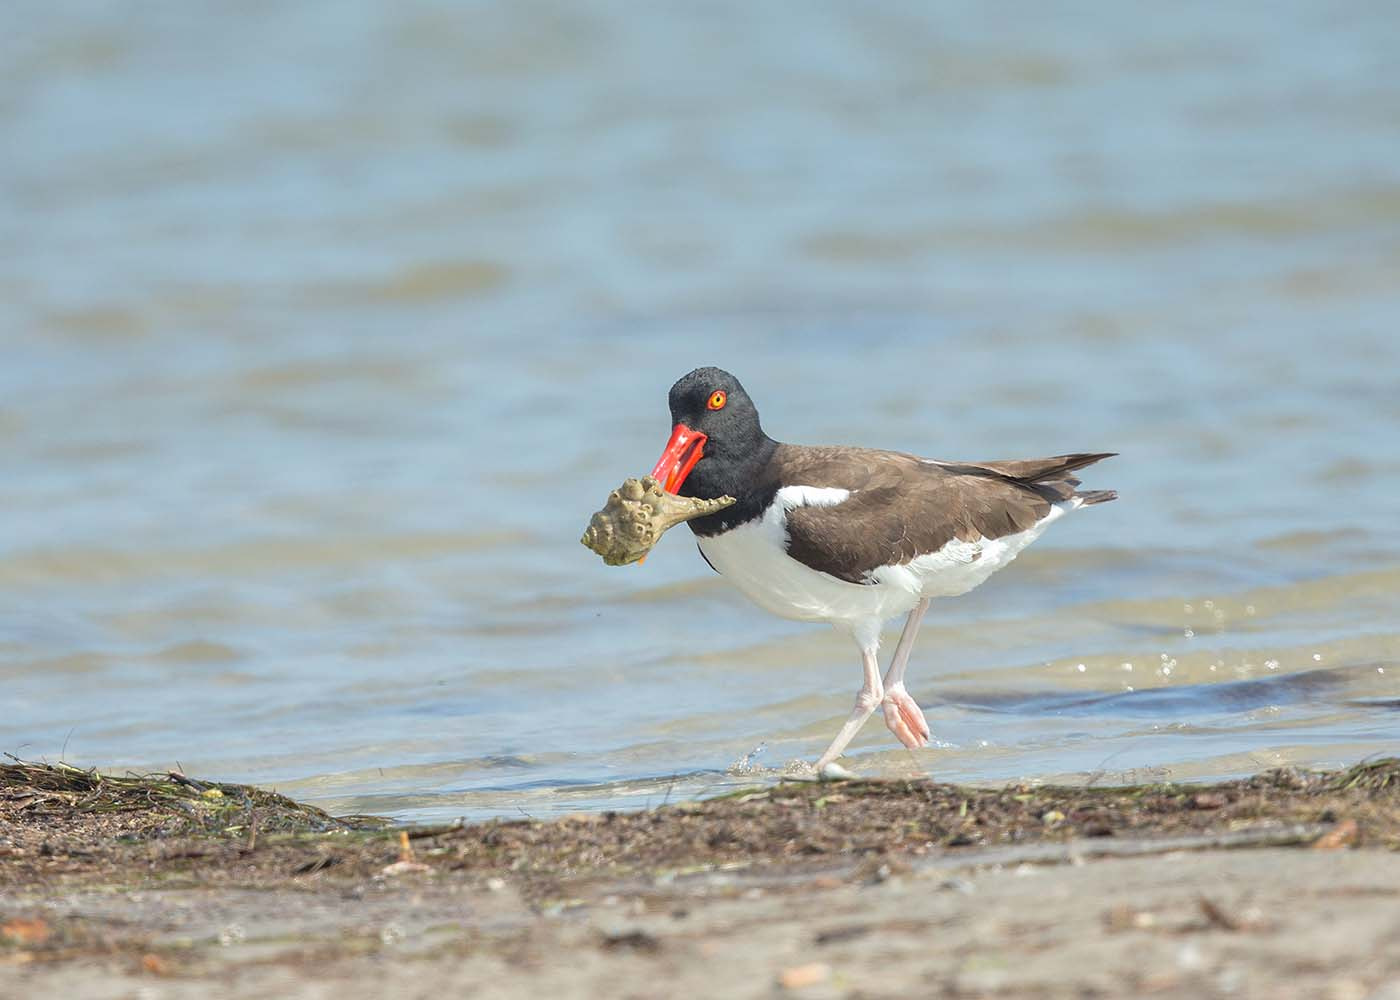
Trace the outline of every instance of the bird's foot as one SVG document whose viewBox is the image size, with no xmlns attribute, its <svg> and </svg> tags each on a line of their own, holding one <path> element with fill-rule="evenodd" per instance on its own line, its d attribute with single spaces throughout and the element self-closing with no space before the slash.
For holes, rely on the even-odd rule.
<svg viewBox="0 0 1400 1000">
<path fill-rule="evenodd" d="M 839 781 L 856 779 L 858 775 L 837 763 L 833 761 L 827 763 L 815 769 L 818 781 Z"/>
<path fill-rule="evenodd" d="M 907 692 L 902 682 L 889 687 L 885 690 L 882 705 L 886 725 L 900 742 L 909 749 L 916 749 L 927 745 L 931 734 L 923 713 L 915 701 Z"/>
</svg>

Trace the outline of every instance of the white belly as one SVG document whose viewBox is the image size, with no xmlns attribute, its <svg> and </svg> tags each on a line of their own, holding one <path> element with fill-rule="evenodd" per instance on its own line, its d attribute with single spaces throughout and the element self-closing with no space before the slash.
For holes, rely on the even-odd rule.
<svg viewBox="0 0 1400 1000">
<path fill-rule="evenodd" d="M 885 621 L 910 611 L 922 597 L 956 596 L 974 588 L 1011 561 L 1054 520 L 1079 504 L 1073 501 L 1054 506 L 1046 517 L 1026 531 L 996 539 L 981 539 L 970 542 L 953 540 L 938 551 L 918 557 L 909 563 L 876 569 L 869 584 L 851 583 L 812 569 L 786 553 L 786 512 L 808 501 L 839 503 L 845 491 L 821 491 L 803 487 L 786 487 L 762 517 L 715 536 L 697 538 L 700 549 L 712 566 L 756 604 L 781 617 L 810 621 L 825 621 L 872 642 Z"/>
<path fill-rule="evenodd" d="M 920 556 L 905 564 L 883 567 L 873 574 L 874 580 L 902 588 L 914 588 L 923 597 L 944 597 L 964 594 L 982 583 L 996 571 L 1008 564 L 1027 546 L 1042 534 L 1049 524 L 1081 504 L 1079 500 L 1072 500 L 1052 506 L 1048 514 L 1027 530 L 993 539 L 980 539 L 966 542 L 954 539 L 935 552 Z"/>
<path fill-rule="evenodd" d="M 778 616 L 807 621 L 825 621 L 851 631 L 873 620 L 879 623 L 911 610 L 919 599 L 919 594 L 897 583 L 854 584 L 812 569 L 787 555 L 781 514 L 786 513 L 776 502 L 764 518 L 757 519 L 716 536 L 698 538 L 699 548 L 713 567 L 755 603 Z"/>
</svg>

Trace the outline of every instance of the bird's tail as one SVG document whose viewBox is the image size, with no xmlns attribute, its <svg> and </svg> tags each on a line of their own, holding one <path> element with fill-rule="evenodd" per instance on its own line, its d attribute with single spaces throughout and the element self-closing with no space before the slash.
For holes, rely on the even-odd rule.
<svg viewBox="0 0 1400 1000">
<path fill-rule="evenodd" d="M 990 475 L 1013 482 L 1051 502 L 1062 502 L 1077 498 L 1085 505 L 1105 502 L 1118 498 L 1115 490 L 1075 492 L 1081 481 L 1072 473 L 1107 458 L 1115 457 L 1116 453 L 1075 453 L 1036 459 L 971 463 L 936 463 L 947 469 L 973 475 Z"/>
<path fill-rule="evenodd" d="M 1080 501 L 1080 505 L 1090 505 L 1112 501 L 1118 498 L 1117 490 L 1105 490 L 1083 491 L 1073 493 L 1073 498 Z"/>
</svg>

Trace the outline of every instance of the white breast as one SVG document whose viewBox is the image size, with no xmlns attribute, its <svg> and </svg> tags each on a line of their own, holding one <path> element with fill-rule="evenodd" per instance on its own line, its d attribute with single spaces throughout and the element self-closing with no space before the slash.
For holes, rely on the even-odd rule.
<svg viewBox="0 0 1400 1000">
<path fill-rule="evenodd" d="M 809 621 L 827 621 L 845 630 L 867 632 L 873 620 L 876 630 L 881 622 L 912 609 L 920 595 L 896 582 L 867 585 L 847 582 L 812 569 L 787 554 L 786 512 L 798 506 L 836 505 L 850 496 L 846 490 L 792 485 L 781 489 L 763 516 L 718 535 L 698 538 L 699 547 L 710 564 L 755 603 L 778 616 Z"/>
</svg>

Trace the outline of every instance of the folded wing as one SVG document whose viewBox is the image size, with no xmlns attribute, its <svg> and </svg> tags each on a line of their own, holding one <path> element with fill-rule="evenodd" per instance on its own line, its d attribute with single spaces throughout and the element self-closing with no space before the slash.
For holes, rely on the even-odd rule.
<svg viewBox="0 0 1400 1000">
<path fill-rule="evenodd" d="M 1050 513 L 1052 505 L 1077 498 L 1083 503 L 1103 502 L 1117 496 L 1111 491 L 1076 494 L 1073 471 L 1108 457 L 1111 453 L 1085 453 L 1019 461 L 970 463 L 931 461 L 900 453 L 844 448 L 808 448 L 786 445 L 776 458 L 785 484 L 842 488 L 850 494 L 837 505 L 796 505 L 786 512 L 787 554 L 811 568 L 852 583 L 868 583 L 872 572 L 882 566 L 904 564 L 924 554 L 935 552 L 952 540 L 992 539 L 1028 530 Z"/>
</svg>

